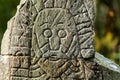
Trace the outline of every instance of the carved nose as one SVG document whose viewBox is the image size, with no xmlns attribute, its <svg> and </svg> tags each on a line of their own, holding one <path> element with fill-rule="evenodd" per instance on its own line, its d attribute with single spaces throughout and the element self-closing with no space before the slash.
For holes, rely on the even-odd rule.
<svg viewBox="0 0 120 80">
<path fill-rule="evenodd" d="M 54 36 L 50 38 L 50 46 L 51 50 L 59 50 L 60 46 L 60 38 L 58 36 Z"/>
</svg>

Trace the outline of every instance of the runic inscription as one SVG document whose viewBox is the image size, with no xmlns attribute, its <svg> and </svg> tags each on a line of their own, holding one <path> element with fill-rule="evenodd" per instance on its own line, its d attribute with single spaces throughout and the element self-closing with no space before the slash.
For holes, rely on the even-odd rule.
<svg viewBox="0 0 120 80">
<path fill-rule="evenodd" d="M 21 2 L 19 6 L 18 5 L 18 10 L 15 16 L 13 17 L 9 23 L 8 28 L 4 36 L 2 44 L 2 56 L 8 56 L 9 60 L 11 60 L 10 69 L 9 79 L 7 80 L 102 80 L 100 71 L 96 67 L 97 65 L 93 60 L 95 52 L 93 42 L 94 32 L 93 28 L 94 14 L 94 8 L 93 4 L 94 4 L 93 0 L 21 0 Z M 5 44 L 3 43 L 7 43 L 7 47 Z M 97 75 L 98 76 L 93 76 L 93 75 Z M 7 39 L 8 41 L 5 40 Z"/>
</svg>

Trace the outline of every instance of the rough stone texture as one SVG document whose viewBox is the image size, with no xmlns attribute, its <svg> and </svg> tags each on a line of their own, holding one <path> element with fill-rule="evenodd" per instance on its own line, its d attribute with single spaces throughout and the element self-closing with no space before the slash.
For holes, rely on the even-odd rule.
<svg viewBox="0 0 120 80">
<path fill-rule="evenodd" d="M 94 5 L 94 1 L 92 0 L 21 0 L 20 4 L 18 7 L 16 15 L 8 22 L 8 27 L 4 35 L 2 42 L 1 54 L 0 63 L 0 80 L 106 80 L 103 75 L 104 69 L 94 60 L 95 52 L 93 41 L 94 33 L 93 25 L 94 21 L 95 14 Z"/>
</svg>

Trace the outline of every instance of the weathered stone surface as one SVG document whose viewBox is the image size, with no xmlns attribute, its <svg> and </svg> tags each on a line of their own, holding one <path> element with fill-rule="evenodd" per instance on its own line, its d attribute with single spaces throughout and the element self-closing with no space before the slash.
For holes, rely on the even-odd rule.
<svg viewBox="0 0 120 80">
<path fill-rule="evenodd" d="M 8 27 L 4 35 L 2 42 L 1 55 L 2 55 L 0 59 L 0 80 L 104 80 L 103 71 L 102 67 L 95 61 L 94 62 L 95 51 L 93 42 L 94 32 L 93 25 L 95 13 L 94 6 L 94 1 L 92 0 L 21 0 L 21 1 L 16 14 L 8 23 Z"/>
<path fill-rule="evenodd" d="M 1 71 L 0 76 L 0 80 L 20 80 L 18 79 L 23 80 L 37 80 L 35 79 L 40 80 L 46 80 L 50 77 L 46 76 L 48 75 L 43 73 L 45 73 L 44 71 L 40 69 L 36 69 L 38 67 L 40 67 L 36 65 L 31 67 L 33 68 L 31 69 L 34 69 L 32 72 L 29 73 L 32 73 L 33 76 L 36 76 L 36 78 L 32 78 L 20 77 L 22 78 L 18 77 L 14 77 L 10 78 L 11 73 L 14 74 L 14 73 L 17 74 L 25 76 L 28 76 L 27 70 L 27 66 L 29 65 L 26 65 L 26 70 L 23 70 L 24 71 L 26 72 L 22 72 L 22 71 L 21 69 L 21 72 L 17 73 L 14 72 L 15 68 L 10 68 L 13 67 L 13 61 L 14 61 L 14 67 L 18 68 L 17 67 L 19 68 L 19 71 L 20 69 L 21 68 L 17 66 L 19 65 L 20 67 L 20 62 L 19 64 L 20 61 L 22 63 L 20 60 L 22 60 L 25 62 L 22 64 L 26 64 L 25 63 L 28 64 L 28 62 L 24 61 L 26 59 L 28 59 L 24 57 L 20 59 L 21 58 L 18 58 L 19 60 L 17 61 L 14 60 L 16 59 L 17 59 L 17 57 L 15 58 L 13 57 L 4 56 L 0 56 L 0 73 Z M 101 66 L 99 66 L 101 69 L 101 74 L 102 72 L 101 76 L 102 76 L 100 80 L 119 80 L 120 78 L 120 67 L 116 64 L 103 56 L 98 53 L 96 53 L 95 56 L 95 62 L 96 62 Z M 66 78 L 69 80 L 83 80 L 81 79 L 73 79 L 70 77 Z M 61 78 L 50 78 L 52 79 L 48 79 L 51 80 L 61 80 Z M 78 77 L 81 76 L 81 77 L 85 77 L 79 73 L 75 75 Z M 70 69 L 64 73 L 68 74 L 72 74 L 69 72 L 71 71 Z M 19 63 L 16 67 L 15 63 L 16 64 L 15 62 L 18 62 Z M 78 70 L 73 67 L 71 68 L 75 70 Z M 43 74 L 41 77 L 40 74 Z M 61 62 L 61 64 L 63 63 L 65 62 Z M 57 74 L 58 73 L 54 74 L 57 75 Z M 74 62 L 73 60 L 72 62 Z M 16 72 L 18 72 L 17 70 Z M 51 73 L 50 75 L 52 75 Z M 37 77 L 38 76 L 40 77 Z"/>
<path fill-rule="evenodd" d="M 21 56 L 22 57 L 18 56 L 0 56 L 0 80 L 19 80 L 17 79 L 12 79 L 14 78 L 18 78 L 24 80 L 26 79 L 22 79 L 23 77 L 27 79 L 29 76 L 29 70 L 30 62 L 28 61 L 29 59 L 29 57 Z M 13 76 L 15 77 L 12 77 Z"/>
</svg>

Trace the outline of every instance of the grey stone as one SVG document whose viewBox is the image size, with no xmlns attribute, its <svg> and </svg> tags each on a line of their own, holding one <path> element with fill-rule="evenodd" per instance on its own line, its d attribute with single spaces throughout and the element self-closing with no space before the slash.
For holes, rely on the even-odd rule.
<svg viewBox="0 0 120 80">
<path fill-rule="evenodd" d="M 0 61 L 0 80 L 106 80 L 110 80 L 108 76 L 113 76 L 112 75 L 108 73 L 107 69 L 112 71 L 113 72 L 118 72 L 114 69 L 104 65 L 105 64 L 109 65 L 106 61 L 104 64 L 99 64 L 99 61 L 104 58 L 100 58 L 97 56 L 96 60 L 95 58 L 94 39 L 93 41 L 94 35 L 94 30 L 93 26 L 94 20 L 95 15 L 94 2 L 93 0 L 21 0 L 20 4 L 18 7 L 16 14 L 8 23 L 8 27 L 4 35 L 2 42 Z M 104 77 L 107 76 L 108 78 Z M 112 77 L 111 80 L 113 80 Z M 119 71 L 118 74 L 119 76 Z"/>
</svg>

